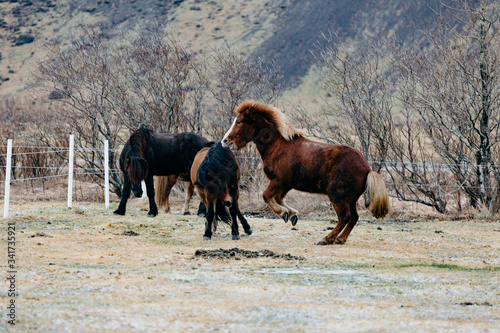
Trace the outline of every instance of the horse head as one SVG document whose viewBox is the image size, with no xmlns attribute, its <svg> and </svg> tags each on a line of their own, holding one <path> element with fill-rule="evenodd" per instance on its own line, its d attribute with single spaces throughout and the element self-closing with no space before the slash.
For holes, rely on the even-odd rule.
<svg viewBox="0 0 500 333">
<path fill-rule="evenodd" d="M 223 138 L 221 142 L 222 142 L 223 147 L 227 147 L 233 143 L 235 149 L 240 149 L 246 146 L 249 142 L 253 141 L 256 136 L 257 128 L 255 120 L 246 112 L 242 112 L 235 118 L 231 127 L 226 133 Z"/>
<path fill-rule="evenodd" d="M 140 186 L 142 180 L 146 178 L 148 174 L 148 161 L 139 155 L 129 151 L 125 160 L 125 171 L 128 175 L 132 184 Z M 142 190 L 141 193 L 142 196 Z"/>
<path fill-rule="evenodd" d="M 143 193 L 142 184 L 141 182 L 137 183 L 131 183 L 132 190 L 135 197 L 139 198 L 142 197 Z"/>
</svg>

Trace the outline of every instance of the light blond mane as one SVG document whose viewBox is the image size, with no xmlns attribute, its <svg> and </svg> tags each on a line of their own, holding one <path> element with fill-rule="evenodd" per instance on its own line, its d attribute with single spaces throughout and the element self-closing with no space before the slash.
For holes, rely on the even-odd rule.
<svg viewBox="0 0 500 333">
<path fill-rule="evenodd" d="M 248 100 L 243 102 L 235 108 L 234 113 L 239 114 L 248 109 L 253 109 L 253 112 L 257 113 L 265 117 L 273 122 L 277 128 L 279 132 L 286 141 L 291 141 L 296 138 L 304 136 L 304 132 L 296 128 L 288 121 L 283 113 L 278 109 L 270 105 L 265 104 L 252 100 Z"/>
</svg>

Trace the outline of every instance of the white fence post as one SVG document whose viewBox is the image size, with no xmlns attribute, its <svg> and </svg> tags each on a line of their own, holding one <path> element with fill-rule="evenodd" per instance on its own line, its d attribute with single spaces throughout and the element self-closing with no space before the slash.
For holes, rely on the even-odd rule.
<svg viewBox="0 0 500 333">
<path fill-rule="evenodd" d="M 145 181 L 143 181 L 145 180 L 141 181 L 141 186 L 143 193 L 141 199 L 143 199 L 147 198 L 147 189 Z"/>
<path fill-rule="evenodd" d="M 70 135 L 69 157 L 68 174 L 68 208 L 72 208 L 72 199 L 73 181 L 73 177 L 74 157 L 74 135 Z"/>
<path fill-rule="evenodd" d="M 11 172 L 12 154 L 12 139 L 8 139 L 7 144 L 7 157 L 6 161 L 5 180 L 5 185 L 4 206 L 4 218 L 8 218 L 9 214 L 9 210 L 10 190 Z"/>
<path fill-rule="evenodd" d="M 105 140 L 104 145 L 104 159 L 105 185 L 105 208 L 109 210 L 109 144 L 108 140 Z"/>
</svg>

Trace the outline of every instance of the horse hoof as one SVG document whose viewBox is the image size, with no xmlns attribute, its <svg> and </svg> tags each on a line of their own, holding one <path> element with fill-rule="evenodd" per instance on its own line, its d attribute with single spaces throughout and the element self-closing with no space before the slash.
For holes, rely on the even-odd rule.
<svg viewBox="0 0 500 333">
<path fill-rule="evenodd" d="M 287 212 L 283 213 L 282 217 L 285 223 L 287 223 L 289 218 L 289 214 L 290 213 Z"/>
<path fill-rule="evenodd" d="M 291 217 L 291 221 L 293 227 L 294 226 L 297 224 L 298 219 L 299 218 L 295 215 Z"/>
<path fill-rule="evenodd" d="M 190 213 L 188 210 L 187 212 L 183 212 L 183 215 L 190 215 Z"/>
<path fill-rule="evenodd" d="M 240 240 L 240 236 L 238 235 L 233 235 L 232 238 L 232 240 Z"/>
<path fill-rule="evenodd" d="M 323 241 L 318 242 L 316 245 L 321 246 L 327 245 L 329 244 Z"/>
<path fill-rule="evenodd" d="M 248 235 L 252 235 L 253 232 L 252 229 L 248 229 L 250 230 L 246 230 L 245 233 Z"/>
<path fill-rule="evenodd" d="M 121 216 L 125 215 L 125 212 L 121 212 L 117 210 L 116 210 L 112 213 L 116 215 L 121 215 Z"/>
<path fill-rule="evenodd" d="M 204 241 L 211 240 L 211 237 L 205 236 L 203 236 L 203 239 Z"/>
<path fill-rule="evenodd" d="M 337 244 L 341 245 L 345 244 L 346 240 L 339 239 L 335 239 L 334 243 Z"/>
<path fill-rule="evenodd" d="M 158 214 L 148 213 L 147 217 L 151 217 L 152 218 L 156 216 Z"/>
</svg>

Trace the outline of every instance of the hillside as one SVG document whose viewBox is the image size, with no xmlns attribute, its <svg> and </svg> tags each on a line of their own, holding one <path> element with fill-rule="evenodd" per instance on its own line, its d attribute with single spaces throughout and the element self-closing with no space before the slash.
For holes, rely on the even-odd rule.
<svg viewBox="0 0 500 333">
<path fill-rule="evenodd" d="M 242 51 L 250 57 L 263 57 L 268 61 L 274 61 L 282 71 L 286 88 L 296 87 L 307 73 L 314 60 L 309 51 L 321 38 L 321 33 L 334 32 L 344 41 L 381 37 L 395 33 L 403 37 L 411 35 L 415 28 L 413 22 L 422 22 L 421 18 L 427 15 L 424 5 L 400 0 L 392 0 L 381 2 L 373 0 L 341 0 L 333 2 L 286 0 L 271 0 L 267 1 L 251 0 L 220 1 L 180 0 L 149 1 L 145 0 L 114 1 L 88 0 L 80 1 L 68 0 L 0 0 L 0 96 L 22 94 L 29 79 L 33 60 L 43 56 L 42 42 L 47 38 L 56 37 L 63 41 L 70 34 L 78 34 L 78 25 L 88 23 L 97 24 L 111 38 L 119 38 L 121 32 L 136 28 L 146 28 L 154 24 L 167 24 L 177 30 L 188 47 L 204 53 L 225 40 L 238 45 Z"/>
</svg>

